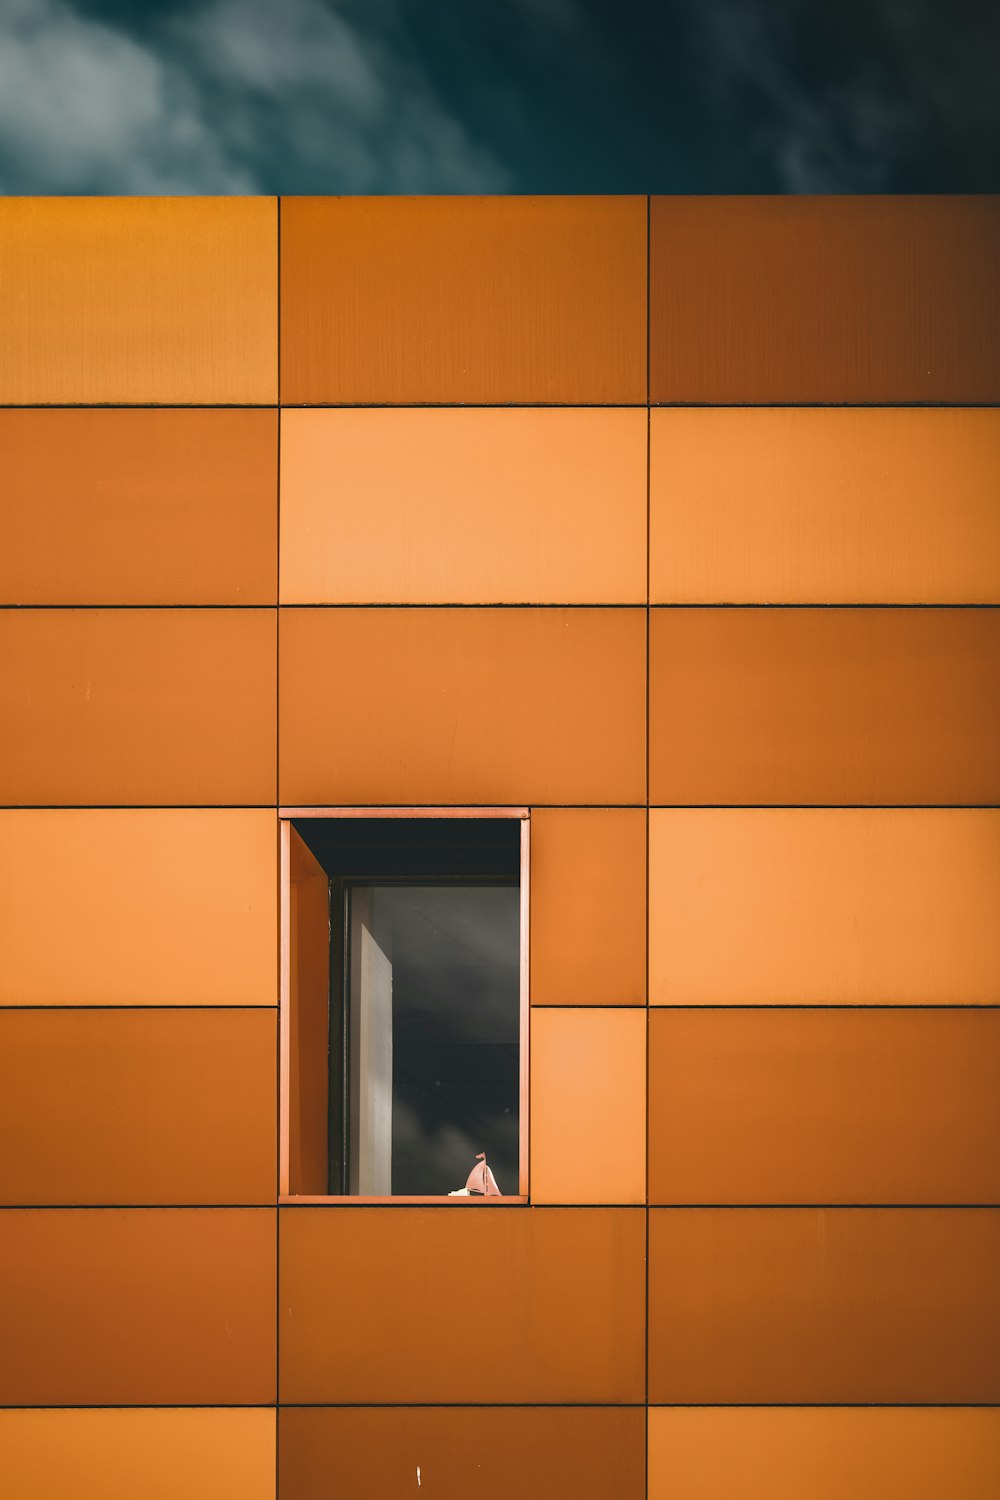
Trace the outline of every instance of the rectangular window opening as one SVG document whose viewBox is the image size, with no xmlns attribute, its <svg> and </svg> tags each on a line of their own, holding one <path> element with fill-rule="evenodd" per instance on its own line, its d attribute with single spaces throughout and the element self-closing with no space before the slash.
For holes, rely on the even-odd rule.
<svg viewBox="0 0 1000 1500">
<path fill-rule="evenodd" d="M 526 1196 L 527 814 L 519 810 L 406 812 L 377 815 L 295 808 L 282 816 L 282 1026 L 281 1195 L 288 1198 L 373 1200 L 429 1198 L 457 1203 L 523 1201 Z"/>
</svg>

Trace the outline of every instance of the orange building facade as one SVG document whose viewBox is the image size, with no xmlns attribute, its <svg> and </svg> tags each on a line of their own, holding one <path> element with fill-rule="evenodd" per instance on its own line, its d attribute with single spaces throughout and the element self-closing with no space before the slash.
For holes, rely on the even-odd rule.
<svg viewBox="0 0 1000 1500">
<path fill-rule="evenodd" d="M 984 198 L 9 199 L 0 204 L 0 682 L 5 724 L 0 762 L 0 1488 L 6 1496 L 285 1500 L 402 1495 L 677 1500 L 995 1497 L 1000 1480 L 1000 200 Z M 517 1202 L 293 1202 L 281 1190 L 282 1011 L 289 995 L 280 848 L 290 808 L 512 810 L 527 823 L 525 1191 Z"/>
</svg>

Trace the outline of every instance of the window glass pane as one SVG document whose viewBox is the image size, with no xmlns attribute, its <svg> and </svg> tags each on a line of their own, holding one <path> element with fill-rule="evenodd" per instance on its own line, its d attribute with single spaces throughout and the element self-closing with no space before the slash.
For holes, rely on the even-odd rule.
<svg viewBox="0 0 1000 1500">
<path fill-rule="evenodd" d="M 515 884 L 421 883 L 351 884 L 348 915 L 349 1191 L 357 1193 L 440 1194 L 463 1187 L 478 1153 L 485 1151 L 501 1192 L 515 1195 L 518 1189 L 519 1022 L 519 891 Z"/>
</svg>

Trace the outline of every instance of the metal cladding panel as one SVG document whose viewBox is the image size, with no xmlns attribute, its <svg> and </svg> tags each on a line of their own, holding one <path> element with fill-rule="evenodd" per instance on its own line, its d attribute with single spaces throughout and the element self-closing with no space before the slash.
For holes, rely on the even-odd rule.
<svg viewBox="0 0 1000 1500">
<path fill-rule="evenodd" d="M 55 1494 L 75 1500 L 131 1500 L 139 1494 L 154 1500 L 183 1495 L 188 1500 L 275 1500 L 275 1411 L 262 1409 L 83 1409 L 0 1410 L 0 1469 L 6 1492 L 23 1500 L 48 1500 Z"/>
<path fill-rule="evenodd" d="M 266 1204 L 274 1202 L 276 1167 L 276 1016 L 271 1010 L 42 1008 L 0 1011 L 0 1137 L 19 1143 L 0 1160 L 0 1201 L 10 1204 Z"/>
<path fill-rule="evenodd" d="M 12 1406 L 71 1405 L 257 1405 L 275 1400 L 275 1210 L 251 1208 L 115 1209 L 0 1209 L 0 1314 L 5 1332 L 5 1357 L 0 1375 L 0 1403 Z"/>
<path fill-rule="evenodd" d="M 843 609 L 653 609 L 650 626 L 650 801 L 668 805 L 984 804 L 1000 801 L 1000 609 Z"/>
<path fill-rule="evenodd" d="M 642 1401 L 644 1391 L 645 1217 L 641 1208 L 549 1209 L 461 1200 L 448 1207 L 364 1206 L 287 1208 L 280 1210 L 280 1398 L 283 1403 L 560 1403 L 625 1404 Z"/>
<path fill-rule="evenodd" d="M 385 1496 L 424 1489 L 443 1500 L 466 1500 L 472 1491 L 478 1500 L 505 1500 L 514 1492 L 525 1500 L 548 1500 L 559 1493 L 585 1500 L 603 1500 L 611 1493 L 625 1500 L 645 1500 L 645 1414 L 642 1408 L 562 1407 L 478 1407 L 472 1410 L 463 1407 L 325 1408 L 282 1408 L 279 1417 L 280 1441 L 279 1494 L 299 1500 L 327 1500 L 331 1494 Z"/>
<path fill-rule="evenodd" d="M 0 750 L 0 800 L 9 805 L 207 805 L 275 803 L 275 619 L 273 611 L 232 609 L 152 610 L 133 609 L 40 610 L 0 612 L 0 678 L 8 712 L 8 731 Z"/>
<path fill-rule="evenodd" d="M 0 359 L 0 403 L 21 405 L 76 404 L 271 404 L 277 399 L 277 204 L 275 198 L 207 197 L 7 197 L 0 205 L 0 324 L 5 329 Z"/>
<path fill-rule="evenodd" d="M 806 1494 L 813 1500 L 840 1500 L 847 1494 L 858 1500 L 881 1500 L 890 1495 L 906 1495 L 909 1500 L 936 1500 L 943 1494 L 961 1495 L 964 1500 L 992 1500 L 1000 1486 L 1000 1413 L 996 1409 L 923 1407 L 913 1408 L 651 1408 L 649 1414 L 649 1500 L 728 1500 L 737 1493 L 745 1500 L 795 1500 Z"/>
<path fill-rule="evenodd" d="M 280 625 L 280 793 L 283 804 L 522 805 L 533 802 L 634 802 L 644 796 L 645 726 L 645 611 L 641 609 L 295 609 L 282 609 Z"/>
<path fill-rule="evenodd" d="M 646 1196 L 646 1009 L 541 1007 L 531 1011 L 531 1071 L 530 1140 L 532 1201 L 538 1203 L 643 1204 Z"/>
<path fill-rule="evenodd" d="M 275 411 L 215 409 L 73 409 L 0 409 L 0 449 L 4 456 L 4 503 L 0 511 L 0 602 L 16 604 L 83 605 L 134 605 L 275 604 L 277 600 L 277 471 L 278 419 Z"/>
<path fill-rule="evenodd" d="M 650 392 L 653 403 L 756 404 L 996 403 L 1000 397 L 1000 293 L 995 271 L 1000 243 L 1000 196 L 793 196 L 652 198 L 650 225 Z"/>
<path fill-rule="evenodd" d="M 543 808 L 533 811 L 531 834 L 531 998 L 533 1004 L 644 1005 L 646 993 L 646 809 Z"/>
<path fill-rule="evenodd" d="M 881 1208 L 651 1209 L 649 1215 L 649 1401 L 656 1404 L 991 1404 L 1000 1400 L 1000 1292 L 995 1271 L 1000 1248 L 1000 1209 Z"/>
<path fill-rule="evenodd" d="M 95 809 L 21 809 L 0 811 L 0 898 L 7 919 L 0 930 L 0 1005 L 277 1005 L 277 920 L 278 862 L 276 819 L 273 810 L 216 808 Z"/>
<path fill-rule="evenodd" d="M 996 1004 L 1000 997 L 1000 933 L 994 916 L 1000 893 L 1000 813 L 995 809 L 731 809 L 653 809 L 650 814 L 650 999 L 652 1004 L 907 1005 Z"/>
<path fill-rule="evenodd" d="M 284 409 L 281 418 L 281 599 L 285 603 L 381 604 L 645 604 L 646 595 L 646 411 L 638 408 L 386 408 Z"/>
<path fill-rule="evenodd" d="M 646 200 L 642 197 L 391 197 L 283 199 L 281 205 L 281 400 L 288 405 L 460 403 L 643 403 L 646 398 Z"/>
<path fill-rule="evenodd" d="M 650 600 L 662 604 L 971 604 L 1000 602 L 1000 410 L 985 408 L 739 408 L 654 408 L 650 431 Z"/>
<path fill-rule="evenodd" d="M 990 1204 L 1000 1201 L 1000 1099 L 995 1083 L 1000 1065 L 1000 1010 L 983 1008 L 850 1008 L 809 1009 L 744 1007 L 737 1009 L 660 1008 L 650 1016 L 649 1120 L 651 1202 L 724 1204 L 823 1203 L 868 1204 Z"/>
</svg>

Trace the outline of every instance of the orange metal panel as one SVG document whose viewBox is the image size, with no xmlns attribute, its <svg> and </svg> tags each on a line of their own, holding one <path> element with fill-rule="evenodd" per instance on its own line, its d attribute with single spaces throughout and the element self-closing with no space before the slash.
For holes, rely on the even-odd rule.
<svg viewBox="0 0 1000 1500">
<path fill-rule="evenodd" d="M 8 804 L 261 804 L 275 801 L 275 617 L 270 610 L 94 610 L 8 611 L 0 613 L 0 669 L 8 727 L 0 753 L 0 800 Z"/>
<path fill-rule="evenodd" d="M 55 1496 L 86 1500 L 177 1500 L 275 1500 L 275 1411 L 259 1409 L 176 1409 L 0 1410 L 0 1489 L 18 1500 L 51 1500 Z"/>
<path fill-rule="evenodd" d="M 268 404 L 277 400 L 277 222 L 274 198 L 7 198 L 0 202 L 0 322 L 5 334 L 0 352 L 0 403 L 17 405 L 68 404 Z"/>
<path fill-rule="evenodd" d="M 658 1404 L 738 1404 L 996 1403 L 1000 1397 L 1000 1283 L 995 1273 L 1000 1251 L 1000 1209 L 679 1209 L 657 1208 L 649 1212 L 649 1400 Z"/>
<path fill-rule="evenodd" d="M 660 603 L 1000 603 L 1000 411 L 989 409 L 809 409 L 671 408 L 652 411 L 650 471 L 650 584 L 652 601 Z"/>
<path fill-rule="evenodd" d="M 282 803 L 417 803 L 635 802 L 644 796 L 645 612 L 640 609 L 283 609 L 280 614 Z"/>
<path fill-rule="evenodd" d="M 1000 609 L 785 609 L 654 609 L 650 626 L 650 798 L 666 804 L 978 804 L 1000 802 Z"/>
<path fill-rule="evenodd" d="M 644 1212 L 637 1209 L 527 1209 L 452 1213 L 437 1207 L 293 1207 L 280 1209 L 280 1394 L 285 1403 L 641 1403 L 644 1389 Z"/>
<path fill-rule="evenodd" d="M 646 1009 L 536 1008 L 531 1016 L 531 1198 L 534 1203 L 644 1203 L 646 1176 Z"/>
<path fill-rule="evenodd" d="M 273 1011 L 29 1009 L 0 1011 L 0 1137 L 16 1145 L 0 1154 L 0 1202 L 18 1204 L 262 1204 L 274 1202 L 276 1149 L 275 1134 L 276 1019 Z"/>
<path fill-rule="evenodd" d="M 277 413 L 263 410 L 0 410 L 0 449 L 4 456 L 4 504 L 0 512 L 0 598 L 3 602 L 37 604 L 260 604 L 276 602 Z"/>
<path fill-rule="evenodd" d="M 531 996 L 533 1004 L 576 1005 L 645 1004 L 646 896 L 646 813 L 644 809 L 537 809 L 532 815 L 531 936 Z"/>
<path fill-rule="evenodd" d="M 5 1331 L 5 1358 L 0 1367 L 0 1401 L 5 1405 L 264 1405 L 275 1401 L 275 1211 L 262 1209 L 8 1209 L 0 1211 L 0 1318 Z"/>
<path fill-rule="evenodd" d="M 1000 1010 L 755 1009 L 676 1009 L 653 1011 L 650 1020 L 649 1119 L 650 1201 L 660 1203 L 982 1203 L 1000 1202 Z"/>
<path fill-rule="evenodd" d="M 657 197 L 651 201 L 650 286 L 650 381 L 653 402 L 734 403 L 996 403 L 1000 397 L 1000 298 L 995 271 L 1000 245 L 1000 196 Z"/>
<path fill-rule="evenodd" d="M 514 1493 L 526 1500 L 549 1500 L 560 1494 L 579 1500 L 605 1500 L 611 1493 L 623 1500 L 645 1500 L 645 1414 L 642 1409 L 586 1407 L 510 1408 L 284 1408 L 280 1412 L 280 1494 L 300 1500 L 329 1500 L 329 1496 L 387 1496 L 425 1490 L 441 1500 L 506 1500 Z"/>
<path fill-rule="evenodd" d="M 1000 814 L 994 809 L 765 809 L 654 810 L 650 816 L 650 999 L 652 1004 L 996 1004 L 1000 995 L 1000 929 L 995 919 L 1000 892 Z"/>
<path fill-rule="evenodd" d="M 652 1408 L 649 1413 L 649 1500 L 778 1500 L 845 1500 L 884 1500 L 901 1495 L 910 1500 L 938 1500 L 945 1495 L 961 1496 L 963 1500 L 992 1500 L 1000 1490 L 1000 1411 L 980 1408 L 708 1408 Z"/>
<path fill-rule="evenodd" d="M 381 409 L 287 410 L 282 414 L 281 599 L 293 603 L 644 603 L 646 594 L 646 413 L 639 409 L 385 408 Z"/>
<path fill-rule="evenodd" d="M 646 399 L 646 203 L 643 197 L 390 197 L 286 198 L 281 201 L 281 399 L 288 404 L 478 403 L 640 403 Z"/>
<path fill-rule="evenodd" d="M 296 831 L 289 827 L 289 884 L 288 995 L 281 1000 L 288 1005 L 288 1071 L 289 1149 L 288 1192 L 325 1195 L 328 1191 L 328 1128 L 330 1048 L 329 1004 L 331 943 L 329 878 Z"/>
<path fill-rule="evenodd" d="M 277 879 L 274 811 L 217 809 L 113 810 L 0 810 L 0 902 L 6 919 L 0 927 L 0 1005 L 276 1005 Z"/>
</svg>

